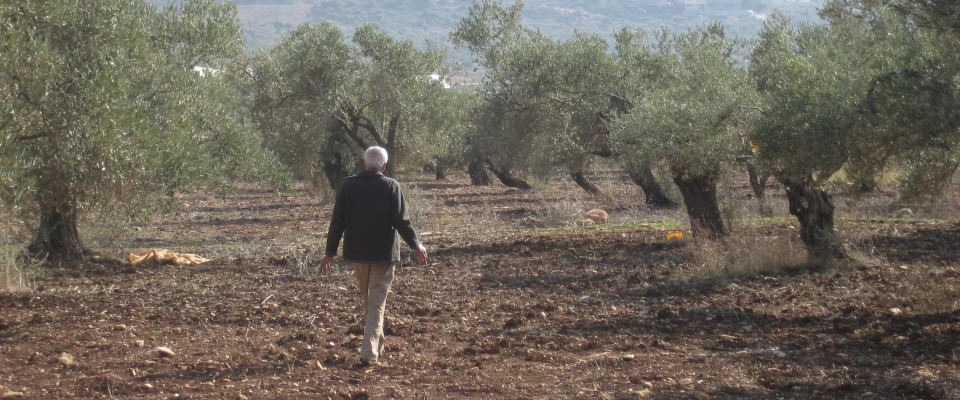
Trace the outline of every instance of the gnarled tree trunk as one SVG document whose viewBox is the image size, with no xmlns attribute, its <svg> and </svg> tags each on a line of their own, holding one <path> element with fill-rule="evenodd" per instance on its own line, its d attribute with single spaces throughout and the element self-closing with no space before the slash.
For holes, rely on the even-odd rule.
<svg viewBox="0 0 960 400">
<path fill-rule="evenodd" d="M 672 208 L 677 206 L 676 202 L 668 198 L 664 193 L 662 188 L 655 178 L 649 164 L 645 164 L 638 170 L 628 169 L 628 173 L 632 181 L 641 188 L 645 195 L 645 204 L 655 207 L 662 208 Z"/>
<path fill-rule="evenodd" d="M 335 153 L 330 157 L 323 160 L 322 169 L 325 176 L 332 190 L 336 193 L 339 189 L 342 182 L 349 174 L 349 171 L 343 161 L 342 157 L 339 153 Z"/>
<path fill-rule="evenodd" d="M 486 161 L 489 169 L 505 186 L 526 190 L 533 188 L 527 182 L 521 179 L 513 177 L 509 170 L 496 168 L 494 164 L 488 159 Z"/>
<path fill-rule="evenodd" d="M 752 191 L 757 199 L 761 215 L 770 215 L 772 212 L 766 202 L 765 195 L 765 190 L 769 175 L 765 174 L 763 175 L 759 175 L 751 164 L 746 164 L 746 167 Z"/>
<path fill-rule="evenodd" d="M 447 178 L 446 172 L 446 168 L 443 165 L 439 164 L 435 166 L 435 180 L 439 181 L 446 180 Z"/>
<path fill-rule="evenodd" d="M 492 182 L 484 166 L 484 160 L 479 158 L 470 162 L 468 166 L 468 173 L 470 177 L 472 186 L 489 186 Z"/>
<path fill-rule="evenodd" d="M 690 221 L 693 236 L 715 238 L 720 237 L 726 234 L 717 199 L 716 186 L 716 179 L 711 176 L 702 175 L 698 176 L 688 176 L 680 175 L 674 177 L 674 181 L 680 190 Z"/>
<path fill-rule="evenodd" d="M 77 211 L 71 207 L 66 211 L 62 211 L 56 207 L 40 205 L 40 222 L 35 236 L 28 248 L 30 256 L 41 259 L 77 260 L 91 253 L 88 249 L 82 245 L 77 226 Z"/>
<path fill-rule="evenodd" d="M 582 188 L 592 195 L 596 196 L 601 193 L 600 189 L 591 182 L 585 176 L 582 171 L 578 171 L 572 172 L 570 174 L 574 181 Z"/>
<path fill-rule="evenodd" d="M 834 205 L 828 193 L 813 186 L 810 178 L 799 180 L 779 179 L 785 188 L 788 200 L 790 214 L 794 215 L 799 222 L 801 238 L 807 250 L 809 262 L 819 265 L 834 260 L 847 258 L 836 238 L 834 227 Z"/>
</svg>

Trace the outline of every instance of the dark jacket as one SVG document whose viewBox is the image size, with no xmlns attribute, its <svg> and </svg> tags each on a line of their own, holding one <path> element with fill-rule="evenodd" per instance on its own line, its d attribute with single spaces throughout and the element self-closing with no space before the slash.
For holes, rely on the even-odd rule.
<svg viewBox="0 0 960 400">
<path fill-rule="evenodd" d="M 327 237 L 326 255 L 335 256 L 342 236 L 344 240 L 343 256 L 345 260 L 353 262 L 388 263 L 400 261 L 398 233 L 411 248 L 416 249 L 420 245 L 408 215 L 407 204 L 397 181 L 378 172 L 362 172 L 344 179 L 338 193 Z"/>
</svg>

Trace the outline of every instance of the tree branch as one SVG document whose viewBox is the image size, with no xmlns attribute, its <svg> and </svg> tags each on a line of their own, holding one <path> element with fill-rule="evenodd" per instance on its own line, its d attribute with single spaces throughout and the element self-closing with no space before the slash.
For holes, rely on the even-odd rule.
<svg viewBox="0 0 960 400">
<path fill-rule="evenodd" d="M 357 134 L 358 127 L 356 123 L 349 123 L 341 116 L 336 114 L 330 115 L 343 129 L 347 134 L 357 145 L 363 149 L 365 149 L 368 147 L 364 141 Z"/>
<path fill-rule="evenodd" d="M 368 117 L 361 115 L 357 115 L 359 116 L 355 116 L 356 120 L 360 127 L 362 127 L 369 132 L 374 139 L 378 144 L 386 144 L 382 136 L 376 127 Z"/>
<path fill-rule="evenodd" d="M 53 136 L 57 133 L 53 131 L 47 131 L 45 132 L 39 133 L 32 135 L 19 136 L 15 139 L 20 142 L 27 142 L 27 141 L 39 139 L 47 137 Z"/>
<path fill-rule="evenodd" d="M 280 98 L 280 100 L 274 104 L 265 108 L 265 114 L 270 115 L 275 110 L 280 108 L 289 100 L 296 97 L 300 97 L 299 93 L 293 92 L 295 93 L 290 93 Z"/>
<path fill-rule="evenodd" d="M 4 121 L 3 124 L 0 124 L 0 131 L 1 131 L 5 130 L 10 123 L 11 122 L 13 121 L 13 117 L 11 116 Z"/>
</svg>

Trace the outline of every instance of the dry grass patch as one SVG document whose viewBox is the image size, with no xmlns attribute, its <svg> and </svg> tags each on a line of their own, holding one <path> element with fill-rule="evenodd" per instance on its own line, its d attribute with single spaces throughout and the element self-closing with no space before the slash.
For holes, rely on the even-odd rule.
<svg viewBox="0 0 960 400">
<path fill-rule="evenodd" d="M 4 240 L 0 242 L 0 291 L 11 291 L 30 290 L 35 286 L 35 282 L 42 272 L 41 261 L 26 259 L 23 256 L 27 244 L 11 242 Z"/>
<path fill-rule="evenodd" d="M 580 219 L 581 214 L 585 211 L 581 201 L 570 196 L 567 197 L 545 201 L 540 209 L 536 213 L 535 218 L 538 226 L 553 227 L 567 226 Z"/>
<path fill-rule="evenodd" d="M 696 267 L 696 275 L 709 278 L 753 276 L 768 273 L 776 273 L 804 265 L 807 258 L 806 252 L 797 235 L 773 235 L 765 236 L 754 233 L 744 232 L 734 234 L 718 240 L 697 240 L 693 246 L 688 246 L 690 258 Z"/>
<path fill-rule="evenodd" d="M 922 266 L 914 266 L 902 265 L 897 268 L 903 270 L 902 278 L 898 285 L 898 295 L 902 300 L 906 311 L 919 314 L 932 314 L 953 312 L 960 304 L 960 295 L 957 288 L 957 278 L 947 275 L 944 270 Z"/>
</svg>

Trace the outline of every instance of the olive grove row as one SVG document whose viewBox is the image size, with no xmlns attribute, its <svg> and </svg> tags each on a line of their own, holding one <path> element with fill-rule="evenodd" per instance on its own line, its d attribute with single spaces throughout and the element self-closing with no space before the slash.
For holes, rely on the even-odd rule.
<svg viewBox="0 0 960 400">
<path fill-rule="evenodd" d="M 35 216 L 38 230 L 29 250 L 35 255 L 77 259 L 87 253 L 77 229 L 79 214 L 114 204 L 139 204 L 138 211 L 184 190 L 255 180 L 276 184 L 292 177 L 336 188 L 366 146 L 383 145 L 392 155 L 391 174 L 429 167 L 440 177 L 454 167 L 468 170 L 474 185 L 490 184 L 488 172 L 507 185 L 528 189 L 526 178 L 562 171 L 590 194 L 601 193 L 586 174 L 600 159 L 619 164 L 641 188 L 652 206 L 672 206 L 661 185 L 671 183 L 678 187 L 695 236 L 715 237 L 727 234 L 716 199 L 719 178 L 746 166 L 759 198 L 768 176 L 783 186 L 812 262 L 844 256 L 834 237 L 833 205 L 824 183 L 842 169 L 866 191 L 876 187 L 883 171 L 893 165 L 903 171 L 900 188 L 905 200 L 942 196 L 960 165 L 960 27 L 957 2 L 942 0 L 833 0 L 821 8 L 822 24 L 795 24 L 783 15 L 772 15 L 756 38 L 729 36 L 718 22 L 680 32 L 626 28 L 604 35 L 576 32 L 568 39 L 554 39 L 522 24 L 522 3 L 477 0 L 450 32 L 452 45 L 470 50 L 484 75 L 481 83 L 460 83 L 440 44 L 415 45 L 367 24 L 348 34 L 331 23 L 305 24 L 286 34 L 277 46 L 253 55 L 245 54 L 234 4 L 209 0 L 187 0 L 158 10 L 141 0 L 83 0 L 80 7 L 53 2 L 0 3 L 0 195 L 7 210 Z M 672 182 L 657 182 L 655 171 L 664 171 Z"/>
</svg>

